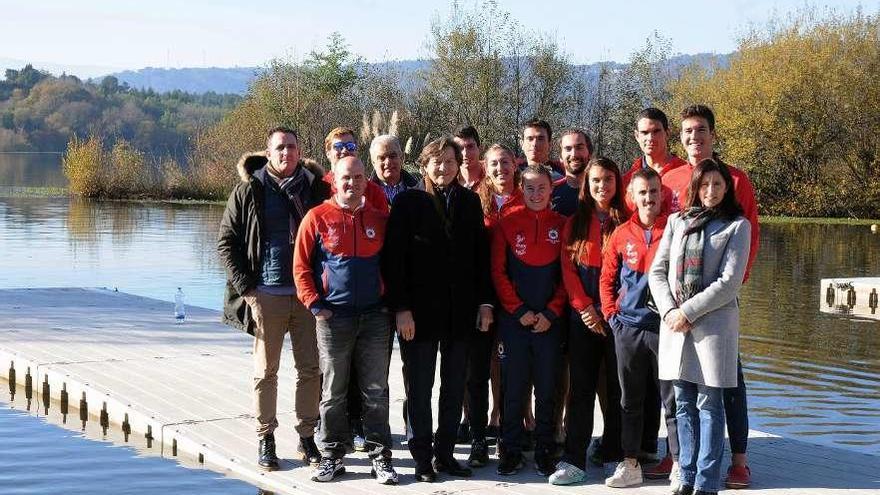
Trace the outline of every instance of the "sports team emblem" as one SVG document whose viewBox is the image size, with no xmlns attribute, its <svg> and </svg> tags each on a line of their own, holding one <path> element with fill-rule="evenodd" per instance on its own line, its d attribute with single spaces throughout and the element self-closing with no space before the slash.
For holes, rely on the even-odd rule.
<svg viewBox="0 0 880 495">
<path fill-rule="evenodd" d="M 559 238 L 559 233 L 557 229 L 550 229 L 548 232 L 548 238 L 550 242 L 554 244 L 558 242 Z"/>
<path fill-rule="evenodd" d="M 628 240 L 625 247 L 625 255 L 627 263 L 633 266 L 636 266 L 638 262 L 638 253 L 634 244 L 631 240 Z"/>
<path fill-rule="evenodd" d="M 525 255 L 527 248 L 526 242 L 526 238 L 525 234 L 521 232 L 517 232 L 515 235 L 514 250 L 515 254 L 520 257 Z"/>
<path fill-rule="evenodd" d="M 365 233 L 368 239 L 374 239 L 376 234 L 374 229 L 370 227 L 369 227 L 365 229 Z"/>
</svg>

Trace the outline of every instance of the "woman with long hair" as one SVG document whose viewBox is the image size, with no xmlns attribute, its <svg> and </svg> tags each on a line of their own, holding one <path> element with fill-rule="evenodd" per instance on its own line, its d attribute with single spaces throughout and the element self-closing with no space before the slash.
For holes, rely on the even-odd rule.
<svg viewBox="0 0 880 495">
<path fill-rule="evenodd" d="M 603 246 L 618 225 L 628 217 L 625 206 L 620 170 L 613 161 L 603 156 L 591 159 L 584 173 L 576 211 L 566 224 L 563 233 L 562 274 L 571 308 L 569 322 L 568 345 L 569 356 L 578 357 L 570 361 L 569 369 L 570 391 L 566 427 L 566 442 L 563 456 L 549 480 L 551 484 L 563 485 L 581 482 L 586 476 L 586 456 L 592 433 L 595 398 L 600 378 L 603 374 L 607 400 L 603 411 L 604 427 L 602 439 L 602 454 L 604 463 L 619 460 L 622 455 L 620 443 L 620 390 L 617 376 L 614 342 L 610 328 L 602 317 L 599 293 L 599 283 Z M 605 372 L 600 376 L 600 366 L 604 363 Z"/>
<path fill-rule="evenodd" d="M 681 495 L 717 493 L 721 486 L 721 464 L 724 451 L 724 388 L 737 387 L 737 369 L 739 318 L 738 295 L 749 259 L 751 226 L 735 196 L 734 183 L 728 167 L 708 157 L 699 162 L 694 169 L 684 209 L 670 217 L 650 271 L 649 286 L 661 318 L 658 367 L 660 379 L 674 380 L 679 445 L 680 485 L 674 493 Z"/>
<path fill-rule="evenodd" d="M 500 422 L 501 388 L 500 365 L 497 352 L 493 352 L 497 347 L 497 332 L 494 324 L 489 332 L 477 334 L 473 340 L 469 351 L 466 404 L 465 411 L 471 434 L 471 450 L 468 460 L 469 467 L 484 467 L 489 461 L 487 436 L 497 437 Z M 515 156 L 512 150 L 503 144 L 496 143 L 489 146 L 484 154 L 485 174 L 476 188 L 482 207 L 485 225 L 491 236 L 491 230 L 503 216 L 515 209 L 524 205 L 522 192 L 519 188 L 520 172 L 515 163 Z M 491 382 L 492 409 L 490 414 L 489 407 L 489 386 Z M 490 436 L 488 427 L 494 427 L 495 433 Z"/>
</svg>

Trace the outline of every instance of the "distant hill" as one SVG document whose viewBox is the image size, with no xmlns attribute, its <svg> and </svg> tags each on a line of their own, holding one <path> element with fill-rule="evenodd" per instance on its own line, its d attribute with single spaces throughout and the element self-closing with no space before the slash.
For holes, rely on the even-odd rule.
<svg viewBox="0 0 880 495">
<path fill-rule="evenodd" d="M 205 93 L 210 91 L 221 94 L 228 93 L 243 95 L 247 90 L 250 83 L 264 68 L 257 67 L 213 68 L 156 68 L 149 67 L 139 70 L 130 70 L 108 74 L 116 77 L 120 84 L 127 83 L 131 88 L 150 89 L 159 92 L 178 90 L 194 93 Z M 398 74 L 405 87 L 419 87 L 415 77 L 419 70 L 427 69 L 431 62 L 427 60 L 406 60 L 370 64 L 380 70 L 389 70 Z M 677 55 L 669 59 L 669 63 L 673 70 L 678 70 L 692 63 L 708 65 L 715 59 L 723 66 L 727 64 L 730 54 L 715 54 L 703 53 L 691 55 Z M 612 69 L 622 69 L 626 64 L 614 62 L 579 65 L 574 68 L 589 77 L 597 77 L 603 65 L 610 65 Z"/>
<path fill-rule="evenodd" d="M 140 70 L 130 70 L 109 74 L 116 77 L 120 84 L 127 83 L 130 87 L 140 89 L 150 89 L 162 93 L 177 90 L 199 94 L 211 91 L 220 94 L 244 94 L 247 90 L 249 84 L 261 69 L 257 67 L 212 68 L 158 68 L 148 67 Z"/>
</svg>

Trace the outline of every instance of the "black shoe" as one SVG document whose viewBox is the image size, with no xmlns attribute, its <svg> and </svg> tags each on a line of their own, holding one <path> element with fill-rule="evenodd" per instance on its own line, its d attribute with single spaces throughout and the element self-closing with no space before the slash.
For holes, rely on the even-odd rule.
<svg viewBox="0 0 880 495">
<path fill-rule="evenodd" d="M 436 473 L 433 468 L 430 462 L 426 463 L 417 463 L 415 470 L 415 478 L 417 482 L 426 482 L 431 483 L 436 481 Z"/>
<path fill-rule="evenodd" d="M 502 456 L 496 471 L 498 475 L 515 475 L 523 466 L 523 459 L 521 454 L 517 453 L 518 454 L 507 454 Z"/>
<path fill-rule="evenodd" d="M 258 465 L 263 469 L 269 471 L 279 470 L 279 460 L 276 455 L 276 451 L 274 435 L 272 433 L 268 433 L 259 439 L 258 454 Z"/>
<path fill-rule="evenodd" d="M 717 495 L 717 492 L 713 492 L 700 490 L 696 490 L 694 493 L 694 495 Z"/>
<path fill-rule="evenodd" d="M 548 477 L 556 471 L 556 463 L 553 458 L 553 457 L 549 451 L 542 449 L 538 449 L 535 453 L 534 458 L 536 470 L 539 475 Z"/>
<path fill-rule="evenodd" d="M 433 463 L 434 469 L 438 472 L 444 472 L 450 475 L 458 477 L 472 477 L 472 470 L 459 464 L 457 460 L 450 456 L 450 457 L 442 459 L 440 458 L 434 458 Z"/>
<path fill-rule="evenodd" d="M 305 438 L 300 438 L 300 441 L 297 450 L 302 456 L 302 460 L 312 465 L 316 466 L 322 461 L 321 455 L 314 441 L 314 437 L 309 437 Z"/>
<path fill-rule="evenodd" d="M 457 432 L 456 444 L 469 444 L 471 441 L 471 433 L 468 422 L 462 422 L 459 426 Z"/>
<path fill-rule="evenodd" d="M 694 490 L 693 486 L 685 485 L 680 485 L 677 489 L 672 492 L 672 495 L 692 495 L 694 494 Z"/>
<path fill-rule="evenodd" d="M 482 467 L 489 463 L 488 445 L 485 439 L 482 440 L 478 439 L 473 441 L 470 454 L 468 460 L 468 466 L 473 467 Z"/>
</svg>

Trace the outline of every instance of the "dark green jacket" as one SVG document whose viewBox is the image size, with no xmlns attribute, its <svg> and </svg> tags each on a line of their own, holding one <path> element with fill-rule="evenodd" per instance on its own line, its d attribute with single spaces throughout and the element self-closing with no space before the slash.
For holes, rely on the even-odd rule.
<svg viewBox="0 0 880 495">
<path fill-rule="evenodd" d="M 227 283 L 224 297 L 223 322 L 253 334 L 253 321 L 249 307 L 241 296 L 258 285 L 260 275 L 264 224 L 263 215 L 264 187 L 261 181 L 254 177 L 253 173 L 265 166 L 268 161 L 264 153 L 249 153 L 242 156 L 237 165 L 237 170 L 241 180 L 235 187 L 229 196 L 219 229 L 217 249 L 220 261 L 224 268 L 227 276 Z M 311 193 L 313 201 L 309 208 L 319 204 L 330 196 L 330 185 L 320 179 L 325 175 L 323 169 L 313 161 L 305 160 L 299 163 L 310 173 Z"/>
</svg>

